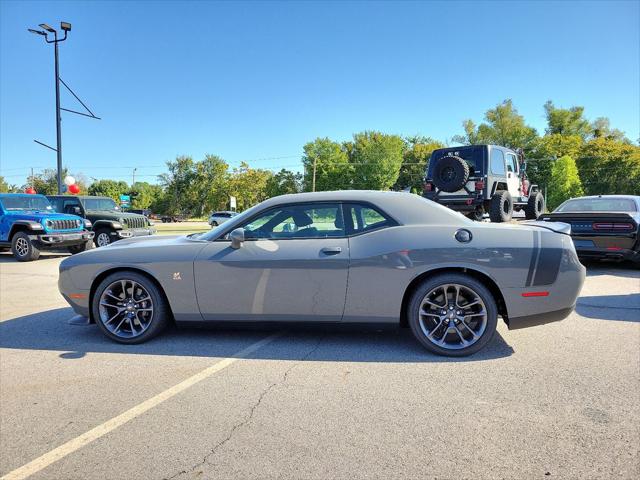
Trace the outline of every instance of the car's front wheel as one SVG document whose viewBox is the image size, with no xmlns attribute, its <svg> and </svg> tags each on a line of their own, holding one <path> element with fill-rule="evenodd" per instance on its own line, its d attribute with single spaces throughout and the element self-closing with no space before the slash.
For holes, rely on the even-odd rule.
<svg viewBox="0 0 640 480">
<path fill-rule="evenodd" d="M 212 227 L 214 227 L 218 226 L 218 222 L 216 221 L 212 221 L 211 224 Z"/>
<path fill-rule="evenodd" d="M 26 262 L 36 260 L 40 257 L 40 251 L 34 244 L 27 233 L 23 232 L 18 232 L 12 237 L 11 246 L 12 252 L 16 260 Z"/>
<path fill-rule="evenodd" d="M 489 290 L 474 278 L 463 274 L 452 273 L 437 275 L 424 281 L 413 293 L 408 308 L 409 324 L 414 335 L 422 345 L 430 351 L 439 355 L 460 357 L 473 354 L 485 347 L 492 339 L 496 331 L 498 314 L 495 300 Z"/>
<path fill-rule="evenodd" d="M 94 240 L 96 247 L 103 247 L 109 245 L 112 241 L 111 231 L 108 229 L 98 229 L 95 234 Z"/>
<path fill-rule="evenodd" d="M 169 321 L 169 309 L 162 293 L 156 285 L 147 277 L 138 273 L 129 271 L 121 271 L 108 276 L 98 285 L 92 300 L 92 311 L 93 317 L 101 330 L 107 337 L 119 343 L 133 344 L 141 343 L 150 339 L 160 333 L 167 325 Z"/>
</svg>

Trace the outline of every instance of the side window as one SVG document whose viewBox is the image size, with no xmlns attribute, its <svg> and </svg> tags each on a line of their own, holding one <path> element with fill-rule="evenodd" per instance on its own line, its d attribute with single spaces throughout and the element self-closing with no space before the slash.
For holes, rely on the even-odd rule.
<svg viewBox="0 0 640 480">
<path fill-rule="evenodd" d="M 491 173 L 499 175 L 505 175 L 505 162 L 504 155 L 502 151 L 498 149 L 492 149 L 491 152 L 490 163 L 491 161 Z"/>
<path fill-rule="evenodd" d="M 359 233 L 385 227 L 392 226 L 396 223 L 371 206 L 355 204 L 348 204 L 347 207 L 352 225 L 353 233 Z"/>
<path fill-rule="evenodd" d="M 340 204 L 336 203 L 318 204 L 290 205 L 276 208 L 263 213 L 243 226 L 245 233 L 245 239 L 289 239 L 296 238 L 300 239 L 338 237 L 345 235 L 344 223 Z"/>
<path fill-rule="evenodd" d="M 507 170 L 508 172 L 517 173 L 518 168 L 518 164 L 516 156 L 512 154 L 507 154 Z"/>
<path fill-rule="evenodd" d="M 62 209 L 58 209 L 57 205 L 56 208 L 59 212 L 64 213 L 71 214 L 75 214 L 74 209 L 74 207 L 80 207 L 80 206 L 79 202 L 75 199 L 72 199 L 68 200 L 63 200 L 63 202 Z"/>
</svg>

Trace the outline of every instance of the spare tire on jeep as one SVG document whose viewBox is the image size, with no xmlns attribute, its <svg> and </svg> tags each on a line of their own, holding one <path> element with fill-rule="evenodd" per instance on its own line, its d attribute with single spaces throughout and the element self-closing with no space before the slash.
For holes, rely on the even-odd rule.
<svg viewBox="0 0 640 480">
<path fill-rule="evenodd" d="M 468 163 L 460 157 L 451 155 L 447 155 L 439 159 L 433 169 L 433 178 L 432 180 L 436 187 L 445 192 L 455 192 L 463 188 L 469 179 L 470 171 Z"/>
</svg>

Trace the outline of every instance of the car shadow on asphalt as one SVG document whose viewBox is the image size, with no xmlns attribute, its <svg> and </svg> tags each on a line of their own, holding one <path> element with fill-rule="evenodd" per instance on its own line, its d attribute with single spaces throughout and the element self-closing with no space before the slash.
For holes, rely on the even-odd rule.
<svg viewBox="0 0 640 480">
<path fill-rule="evenodd" d="M 40 258 L 42 260 L 51 259 L 64 258 L 70 256 L 70 253 L 58 252 L 42 252 Z M 15 258 L 11 252 L 0 252 L 0 263 L 19 263 L 19 261 Z"/>
<path fill-rule="evenodd" d="M 590 276 L 613 275 L 618 277 L 633 278 L 640 280 L 640 266 L 631 262 L 609 262 L 603 261 L 599 262 L 593 261 L 583 262 L 585 266 L 587 270 L 586 276 Z"/>
<path fill-rule="evenodd" d="M 87 353 L 105 353 L 207 357 L 230 357 L 251 344 L 277 332 L 283 332 L 282 337 L 277 341 L 254 352 L 243 358 L 278 360 L 301 360 L 300 345 L 317 344 L 314 354 L 303 360 L 310 361 L 415 363 L 426 362 L 472 362 L 496 359 L 513 355 L 513 350 L 497 331 L 493 341 L 479 352 L 469 357 L 451 358 L 433 355 L 420 346 L 408 328 L 336 325 L 326 326 L 288 326 L 284 332 L 282 326 L 262 325 L 258 328 L 217 324 L 200 328 L 172 327 L 159 337 L 140 345 L 123 345 L 115 343 L 105 338 L 96 325 L 76 326 L 67 323 L 74 313 L 70 308 L 61 308 L 6 320 L 0 323 L 0 348 L 60 351 L 60 358 L 72 360 L 84 357 Z"/>
<path fill-rule="evenodd" d="M 634 293 L 630 294 L 593 296 L 583 296 L 579 297 L 576 305 L 576 311 L 581 317 L 603 320 L 623 321 L 634 322 L 640 322 L 640 293 Z"/>
</svg>

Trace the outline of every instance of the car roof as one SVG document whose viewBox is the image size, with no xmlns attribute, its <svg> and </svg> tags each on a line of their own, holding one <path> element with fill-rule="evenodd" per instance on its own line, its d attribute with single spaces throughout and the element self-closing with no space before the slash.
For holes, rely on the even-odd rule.
<svg viewBox="0 0 640 480">
<path fill-rule="evenodd" d="M 259 204 L 260 209 L 291 203 L 320 202 L 360 202 L 369 203 L 379 208 L 402 224 L 466 224 L 466 219 L 463 215 L 413 193 L 385 191 L 354 190 L 343 190 L 339 191 L 312 192 L 293 194 L 289 194 L 273 197 Z"/>
<path fill-rule="evenodd" d="M 89 199 L 109 199 L 114 200 L 110 198 L 112 197 L 104 196 L 80 195 L 70 195 L 66 194 L 58 195 L 60 194 L 56 194 L 54 195 L 47 195 L 47 197 L 64 198 L 68 198 Z"/>
<path fill-rule="evenodd" d="M 640 200 L 640 196 L 635 195 L 613 194 L 611 195 L 595 195 L 571 198 L 570 200 L 583 199 L 588 199 L 609 198 L 631 199 L 636 201 Z"/>
<path fill-rule="evenodd" d="M 46 196 L 42 194 L 38 194 L 16 193 L 0 193 L 0 197 L 6 197 L 10 196 L 14 197 L 16 196 L 29 197 L 42 197 Z"/>
</svg>

